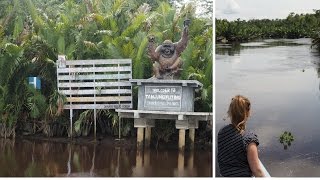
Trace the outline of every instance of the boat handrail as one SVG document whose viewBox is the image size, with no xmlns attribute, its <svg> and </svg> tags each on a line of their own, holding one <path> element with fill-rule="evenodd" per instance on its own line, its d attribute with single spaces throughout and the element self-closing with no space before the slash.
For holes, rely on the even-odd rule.
<svg viewBox="0 0 320 180">
<path fill-rule="evenodd" d="M 261 161 L 259 159 L 260 164 L 262 168 L 262 170 L 264 173 L 265 177 L 271 177 L 271 176 Z"/>
</svg>

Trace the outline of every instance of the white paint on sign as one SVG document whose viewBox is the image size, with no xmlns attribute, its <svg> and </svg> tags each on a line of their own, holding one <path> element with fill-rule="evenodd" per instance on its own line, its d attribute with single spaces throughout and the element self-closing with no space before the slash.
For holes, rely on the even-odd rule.
<svg viewBox="0 0 320 180">
<path fill-rule="evenodd" d="M 160 110 L 171 108 L 181 109 L 182 92 L 182 88 L 178 86 L 145 86 L 144 103 L 144 107 L 149 109 Z"/>
</svg>

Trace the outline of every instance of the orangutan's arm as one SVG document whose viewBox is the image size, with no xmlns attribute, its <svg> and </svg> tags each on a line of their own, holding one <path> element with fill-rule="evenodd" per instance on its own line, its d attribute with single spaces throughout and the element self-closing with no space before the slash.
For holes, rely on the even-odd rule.
<svg viewBox="0 0 320 180">
<path fill-rule="evenodd" d="M 184 27 L 184 29 L 182 33 L 181 39 L 178 42 L 174 43 L 176 47 L 176 51 L 178 58 L 180 55 L 186 47 L 188 42 L 188 27 Z"/>
<path fill-rule="evenodd" d="M 148 54 L 152 61 L 153 62 L 158 61 L 160 55 L 159 51 L 156 51 L 154 39 L 154 37 L 150 37 L 152 38 L 149 38 L 148 50 Z"/>
</svg>

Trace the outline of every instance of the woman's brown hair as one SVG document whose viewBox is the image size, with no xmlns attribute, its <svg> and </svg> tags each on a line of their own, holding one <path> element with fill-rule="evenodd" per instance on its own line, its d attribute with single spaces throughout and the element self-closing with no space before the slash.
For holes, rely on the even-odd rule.
<svg viewBox="0 0 320 180">
<path fill-rule="evenodd" d="M 235 126 L 238 131 L 241 132 L 245 130 L 246 121 L 249 115 L 250 111 L 250 103 L 249 99 L 241 95 L 236 95 L 232 100 L 229 107 L 228 111 L 228 115 L 231 119 L 231 123 Z"/>
</svg>

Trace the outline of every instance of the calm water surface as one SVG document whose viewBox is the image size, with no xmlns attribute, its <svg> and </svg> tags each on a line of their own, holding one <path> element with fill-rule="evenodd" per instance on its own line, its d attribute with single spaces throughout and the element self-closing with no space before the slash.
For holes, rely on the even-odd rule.
<svg viewBox="0 0 320 180">
<path fill-rule="evenodd" d="M 179 154 L 178 151 L 166 151 L 146 150 L 143 152 L 137 152 L 134 148 L 130 149 L 126 149 L 118 147 L 112 147 L 105 145 L 75 145 L 63 143 L 55 143 L 17 139 L 14 141 L 10 140 L 0 139 L 0 177 L 40 177 L 62 177 L 75 176 L 86 177 L 90 176 L 105 177 L 134 177 L 151 176 L 172 177 L 176 176 L 201 177 L 205 177 L 212 176 L 212 152 L 204 151 L 187 152 L 184 154 Z"/>
<path fill-rule="evenodd" d="M 259 148 L 261 160 L 271 175 L 272 176 L 320 176 L 320 91 L 319 87 L 320 67 L 320 58 L 318 53 L 310 48 L 311 43 L 310 39 L 287 40 L 265 40 L 260 42 L 244 43 L 237 46 L 225 45 L 217 45 L 216 52 L 216 133 L 222 127 L 230 122 L 230 120 L 223 121 L 226 116 L 227 109 L 232 97 L 237 94 L 241 94 L 247 96 L 251 100 L 252 108 L 252 114 L 249 120 L 247 128 L 254 131 L 258 135 L 260 143 Z M 279 137 L 284 131 L 288 131 L 292 133 L 294 137 L 294 141 L 285 149 L 283 144 L 279 143 Z"/>
</svg>

